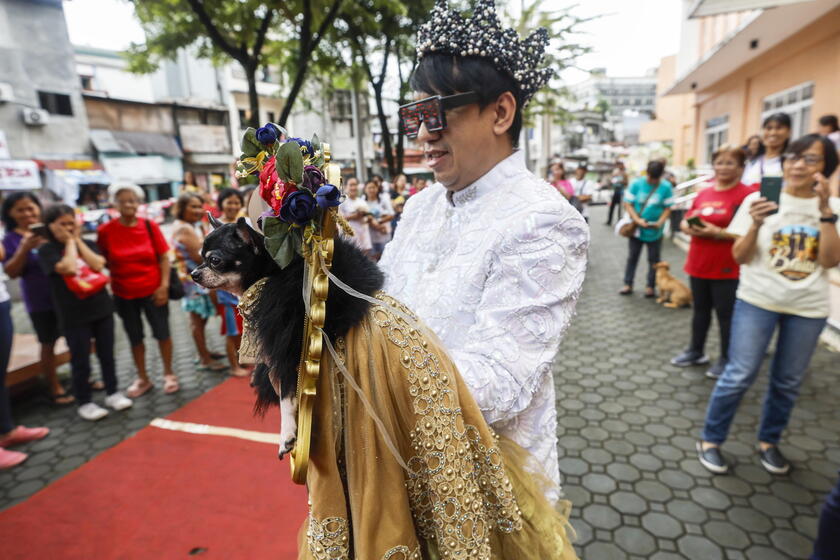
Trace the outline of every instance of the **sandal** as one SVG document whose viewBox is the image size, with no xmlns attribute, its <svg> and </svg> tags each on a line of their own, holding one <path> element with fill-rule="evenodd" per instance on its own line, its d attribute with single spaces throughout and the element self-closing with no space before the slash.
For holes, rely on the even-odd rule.
<svg viewBox="0 0 840 560">
<path fill-rule="evenodd" d="M 91 381 L 90 384 L 91 390 L 96 391 L 101 391 L 105 389 L 105 385 L 102 381 L 96 380 L 98 381 Z"/>
<path fill-rule="evenodd" d="M 644 297 L 649 299 L 657 297 L 656 296 L 656 294 L 654 290 L 648 289 L 645 292 Z"/>
<path fill-rule="evenodd" d="M 200 362 L 196 368 L 197 371 L 220 371 L 228 369 L 228 365 L 218 361 L 214 360 L 207 364 L 202 364 Z"/>
<path fill-rule="evenodd" d="M 71 404 L 75 401 L 75 397 L 63 390 L 60 392 L 51 394 L 50 397 L 52 404 L 56 406 L 65 406 Z"/>
<path fill-rule="evenodd" d="M 137 398 L 143 395 L 149 391 L 153 388 L 153 384 L 150 382 L 143 383 L 141 379 L 137 378 L 134 381 L 125 392 L 125 395 L 130 398 Z"/>
<path fill-rule="evenodd" d="M 618 293 L 621 295 L 628 295 L 632 294 L 633 291 L 632 288 L 628 287 L 623 287 Z"/>
<path fill-rule="evenodd" d="M 180 387 L 177 378 L 173 375 L 164 375 L 164 385 L 163 389 L 165 394 L 171 394 L 179 391 Z"/>
</svg>

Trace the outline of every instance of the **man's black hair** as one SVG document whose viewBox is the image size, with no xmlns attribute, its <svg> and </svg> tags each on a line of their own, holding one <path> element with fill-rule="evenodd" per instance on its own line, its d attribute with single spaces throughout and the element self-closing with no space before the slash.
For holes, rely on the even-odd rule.
<svg viewBox="0 0 840 560">
<path fill-rule="evenodd" d="M 237 197 L 242 205 L 244 205 L 244 197 L 242 193 L 238 190 L 233 188 L 224 188 L 219 194 L 217 200 L 217 206 L 219 210 L 222 210 L 223 204 L 226 199 L 232 197 Z"/>
<path fill-rule="evenodd" d="M 798 155 L 803 153 L 815 143 L 820 143 L 823 148 L 823 153 L 824 165 L 822 173 L 825 177 L 830 177 L 834 172 L 838 165 L 838 155 L 835 146 L 829 139 L 824 136 L 815 133 L 803 136 L 791 143 L 787 150 L 787 153 Z"/>
<path fill-rule="evenodd" d="M 471 56 L 460 57 L 439 53 L 432 53 L 424 56 L 411 77 L 410 86 L 414 91 L 436 95 L 446 96 L 473 91 L 478 95 L 480 110 L 497 100 L 499 96 L 508 91 L 512 93 L 517 103 L 512 124 L 508 131 L 513 147 L 517 147 L 523 123 L 522 110 L 523 105 L 521 91 L 512 77 L 496 69 L 490 61 L 484 58 Z"/>
<path fill-rule="evenodd" d="M 660 179 L 663 176 L 665 167 L 661 161 L 657 160 L 653 160 L 648 163 L 647 168 L 647 176 L 649 179 L 656 180 Z"/>
<path fill-rule="evenodd" d="M 831 128 L 832 132 L 836 132 L 840 127 L 838 123 L 838 116 L 829 114 L 821 117 L 818 121 L 819 125 L 829 127 Z"/>
<path fill-rule="evenodd" d="M 11 215 L 11 210 L 17 202 L 23 199 L 29 199 L 41 209 L 42 209 L 42 205 L 40 201 L 33 193 L 26 191 L 18 191 L 10 194 L 5 197 L 2 203 L 2 208 L 0 208 L 0 218 L 7 231 L 15 229 L 17 227 L 17 223 Z"/>
</svg>

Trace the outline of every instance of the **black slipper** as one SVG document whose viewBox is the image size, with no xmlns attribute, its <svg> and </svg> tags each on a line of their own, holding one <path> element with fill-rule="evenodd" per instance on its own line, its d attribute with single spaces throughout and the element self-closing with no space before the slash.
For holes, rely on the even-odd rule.
<svg viewBox="0 0 840 560">
<path fill-rule="evenodd" d="M 101 391 L 105 390 L 105 386 L 103 382 L 98 380 L 96 381 L 90 381 L 90 386 L 92 391 Z"/>
<path fill-rule="evenodd" d="M 631 295 L 633 292 L 632 288 L 628 289 L 629 288 L 623 288 L 618 292 L 620 296 L 621 295 Z"/>
<path fill-rule="evenodd" d="M 655 290 L 654 292 L 646 292 L 644 295 L 644 297 L 649 299 L 657 297 L 656 296 Z"/>
</svg>

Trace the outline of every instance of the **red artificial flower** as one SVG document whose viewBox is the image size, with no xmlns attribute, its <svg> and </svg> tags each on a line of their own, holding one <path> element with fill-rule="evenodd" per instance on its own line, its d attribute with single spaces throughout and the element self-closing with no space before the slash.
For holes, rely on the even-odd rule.
<svg viewBox="0 0 840 560">
<path fill-rule="evenodd" d="M 278 215 L 283 201 L 288 194 L 297 190 L 295 183 L 291 181 L 285 182 L 280 179 L 276 171 L 276 158 L 273 156 L 265 162 L 262 170 L 259 175 L 260 181 L 260 187 L 259 192 L 261 197 L 272 209 L 275 215 Z"/>
</svg>

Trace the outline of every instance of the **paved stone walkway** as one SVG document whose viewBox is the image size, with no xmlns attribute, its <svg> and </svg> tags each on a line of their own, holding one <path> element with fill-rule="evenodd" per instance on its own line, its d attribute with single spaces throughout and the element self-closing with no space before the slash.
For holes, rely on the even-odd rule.
<svg viewBox="0 0 840 560">
<path fill-rule="evenodd" d="M 795 467 L 789 476 L 773 477 L 761 468 L 754 451 L 761 401 L 766 389 L 766 372 L 743 401 L 724 451 L 735 467 L 733 475 L 713 476 L 699 465 L 694 449 L 713 382 L 704 377 L 705 368 L 676 369 L 667 362 L 689 341 L 691 310 L 668 310 L 642 297 L 643 265 L 637 270 L 636 296 L 619 297 L 627 244 L 604 225 L 604 207 L 593 209 L 591 263 L 577 316 L 565 338 L 555 366 L 559 416 L 560 464 L 566 496 L 574 503 L 572 523 L 578 534 L 577 550 L 583 560 L 643 559 L 660 560 L 680 559 L 701 560 L 732 559 L 767 560 L 808 558 L 823 497 L 834 485 L 840 463 L 840 382 L 840 355 L 819 347 L 781 447 Z M 666 241 L 663 254 L 680 276 L 685 254 Z M 708 339 L 707 352 L 717 357 L 718 339 L 715 334 Z"/>
<path fill-rule="evenodd" d="M 578 314 L 564 341 L 556 365 L 561 463 L 566 495 L 574 503 L 572 523 L 578 534 L 577 549 L 584 560 L 642 559 L 661 560 L 679 559 L 702 560 L 731 559 L 767 560 L 808 558 L 816 528 L 816 520 L 824 494 L 833 486 L 840 461 L 840 392 L 838 356 L 821 347 L 817 352 L 782 447 L 795 466 L 789 477 L 772 477 L 761 468 L 753 451 L 760 404 L 766 385 L 763 381 L 749 392 L 735 420 L 731 439 L 723 449 L 736 467 L 730 476 L 712 476 L 697 463 L 693 449 L 713 382 L 704 377 L 704 368 L 678 369 L 667 363 L 688 341 L 691 310 L 669 310 L 641 297 L 643 266 L 638 269 L 637 296 L 618 297 L 627 246 L 603 224 L 604 207 L 592 209 L 593 240 L 590 267 Z M 195 372 L 194 351 L 186 319 L 174 303 L 171 312 L 176 362 L 183 390 L 175 395 L 163 395 L 160 389 L 136 401 L 133 408 L 93 424 L 77 418 L 74 407 L 53 408 L 38 398 L 16 403 L 13 414 L 19 423 L 51 426 L 52 436 L 22 448 L 32 456 L 22 467 L 0 473 L 0 509 L 12 506 L 147 425 L 151 419 L 170 413 L 224 379 L 224 374 Z M 126 387 L 134 373 L 124 335 L 118 321 L 117 355 L 121 387 Z M 663 254 L 679 275 L 684 254 L 667 242 Z M 161 373 L 156 348 L 149 343 L 150 366 L 157 377 Z M 214 348 L 222 349 L 215 320 L 207 328 Z M 28 320 L 16 309 L 16 325 L 28 328 Z M 717 336 L 711 334 L 708 351 L 716 356 Z"/>
<path fill-rule="evenodd" d="M 58 407 L 52 406 L 46 396 L 35 393 L 13 402 L 13 417 L 16 423 L 31 426 L 47 425 L 52 431 L 46 439 L 14 449 L 30 454 L 29 459 L 22 465 L 11 470 L 0 472 L 0 509 L 4 509 L 25 499 L 55 480 L 77 468 L 103 451 L 119 443 L 149 424 L 152 419 L 165 416 L 202 394 L 226 378 L 226 373 L 198 372 L 194 363 L 195 352 L 187 318 L 180 308 L 180 302 L 170 302 L 170 325 L 173 336 L 175 370 L 179 377 L 181 389 L 177 394 L 165 395 L 162 390 L 162 368 L 156 342 L 150 338 L 150 332 L 146 324 L 147 365 L 156 386 L 151 392 L 135 400 L 133 408 L 120 412 L 111 411 L 107 417 L 94 423 L 83 420 L 76 414 L 76 405 Z M 121 391 L 127 388 L 136 375 L 128 344 L 120 320 L 115 318 L 117 372 Z M 218 317 L 210 319 L 206 330 L 211 348 L 220 352 L 224 352 L 224 342 L 219 335 Z M 32 332 L 31 325 L 21 304 L 15 304 L 12 311 L 16 332 Z M 92 355 L 93 379 L 100 379 L 97 359 Z M 69 388 L 69 363 L 60 370 Z M 102 404 L 105 392 L 93 392 L 94 401 Z"/>
</svg>

